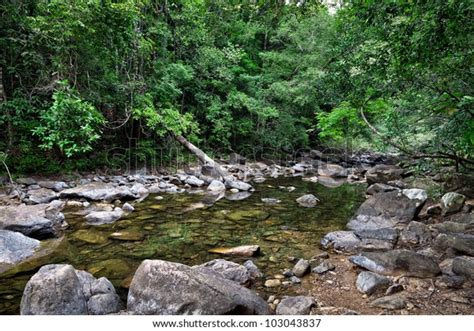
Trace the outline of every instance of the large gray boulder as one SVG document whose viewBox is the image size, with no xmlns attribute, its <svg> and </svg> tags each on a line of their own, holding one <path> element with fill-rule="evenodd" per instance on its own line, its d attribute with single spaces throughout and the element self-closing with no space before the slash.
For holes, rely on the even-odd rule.
<svg viewBox="0 0 474 331">
<path fill-rule="evenodd" d="M 0 206 L 0 229 L 15 231 L 23 233 L 27 236 L 39 239 L 43 239 L 57 236 L 59 229 L 65 225 L 64 220 L 64 215 L 60 212 L 65 203 L 56 200 L 48 204 L 27 205 L 13 206 Z"/>
<path fill-rule="evenodd" d="M 315 306 L 315 302 L 313 298 L 308 296 L 287 296 L 289 297 L 284 297 L 278 305 L 276 311 L 276 315 L 309 315 L 312 307 Z"/>
<path fill-rule="evenodd" d="M 416 199 L 411 199 L 397 190 L 392 192 L 379 193 L 368 198 L 359 208 L 355 215 L 346 226 L 350 229 L 355 231 L 366 230 L 373 230 L 383 228 L 390 228 L 400 223 L 406 224 L 413 220 L 421 205 L 420 201 Z"/>
<path fill-rule="evenodd" d="M 234 262 L 229 261 L 222 259 L 215 259 L 200 265 L 192 267 L 197 270 L 204 271 L 211 270 L 217 273 L 224 278 L 231 280 L 240 284 L 245 285 L 249 283 L 251 277 L 248 269 L 244 266 Z"/>
<path fill-rule="evenodd" d="M 432 277 L 438 275 L 441 271 L 437 263 L 432 257 L 420 254 L 407 250 L 391 250 L 393 251 L 381 252 L 364 252 L 359 255 L 350 257 L 349 261 L 356 265 L 373 272 L 385 275 L 395 275 L 399 273 L 403 273 L 411 276 L 423 278 Z"/>
<path fill-rule="evenodd" d="M 28 281 L 23 293 L 20 310 L 21 315 L 80 315 L 88 313 L 86 300 L 80 283 L 74 268 L 70 265 L 53 264 L 44 266 Z"/>
<path fill-rule="evenodd" d="M 0 265 L 5 264 L 15 264 L 24 260 L 33 255 L 40 245 L 40 243 L 38 240 L 27 237 L 19 232 L 15 232 L 6 230 L 0 230 Z"/>
<path fill-rule="evenodd" d="M 131 200 L 140 198 L 140 195 L 138 191 L 138 185 L 137 190 L 133 190 L 126 186 L 117 186 L 113 184 L 109 183 L 96 182 L 77 186 L 73 188 L 67 189 L 60 192 L 60 198 L 83 198 L 96 201 L 101 200 L 111 201 L 118 200 Z"/>
<path fill-rule="evenodd" d="M 24 315 L 100 315 L 116 313 L 121 309 L 120 299 L 110 281 L 103 277 L 98 279 L 94 278 L 90 273 L 80 270 L 75 270 L 71 265 L 65 264 L 44 265 L 29 281 L 25 288 L 21 302 L 20 313 Z"/>
<path fill-rule="evenodd" d="M 228 314 L 271 314 L 271 310 L 264 300 L 248 289 L 239 285 L 233 281 L 223 278 L 217 273 L 211 270 L 203 271 L 181 264 L 158 260 L 144 260 L 137 270 L 130 286 L 127 303 L 128 311 L 133 314 L 184 315 L 197 314 L 201 315 Z"/>
</svg>

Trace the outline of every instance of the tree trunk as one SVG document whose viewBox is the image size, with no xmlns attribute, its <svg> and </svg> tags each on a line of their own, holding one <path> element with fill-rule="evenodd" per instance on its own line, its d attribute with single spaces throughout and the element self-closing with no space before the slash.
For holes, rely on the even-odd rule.
<svg viewBox="0 0 474 331">
<path fill-rule="evenodd" d="M 227 179 L 233 180 L 233 176 L 231 175 L 224 169 L 215 161 L 211 158 L 199 148 L 190 142 L 184 137 L 180 135 L 174 135 L 174 138 L 189 151 L 197 157 L 202 164 L 212 166 L 225 182 L 226 178 Z"/>
</svg>

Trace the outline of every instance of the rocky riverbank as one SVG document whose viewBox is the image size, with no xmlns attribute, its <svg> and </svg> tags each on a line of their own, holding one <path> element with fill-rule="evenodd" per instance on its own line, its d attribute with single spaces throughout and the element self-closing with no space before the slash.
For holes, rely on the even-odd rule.
<svg viewBox="0 0 474 331">
<path fill-rule="evenodd" d="M 220 259 L 192 267 L 160 260 L 146 260 L 141 264 L 131 282 L 126 302 L 119 299 L 108 279 L 96 279 L 85 271 L 79 271 L 68 265 L 46 265 L 27 283 L 22 300 L 21 314 L 100 314 L 119 313 L 142 314 L 267 314 L 275 312 L 280 314 L 411 313 L 474 313 L 472 307 L 474 295 L 472 288 L 474 249 L 472 183 L 470 177 L 452 176 L 449 182 L 439 174 L 420 178 L 404 168 L 392 164 L 397 160 L 381 155 L 357 155 L 353 157 L 323 154 L 317 151 L 312 151 L 296 162 L 285 166 L 260 162 L 248 163 L 237 154 L 224 167 L 234 178 L 222 179 L 209 167 L 192 168 L 175 174 L 146 175 L 142 174 L 105 176 L 89 175 L 74 179 L 53 181 L 39 178 L 22 178 L 15 189 L 0 196 L 0 274 L 7 275 L 25 263 L 33 268 L 47 264 L 52 245 L 59 248 L 67 225 L 62 208 L 73 209 L 90 225 L 110 224 L 133 212 L 136 205 L 151 193 L 179 194 L 185 192 L 206 192 L 205 203 L 211 205 L 220 199 L 239 200 L 248 198 L 253 192 L 252 184 L 264 182 L 268 177 L 294 176 L 329 187 L 336 187 L 346 182 L 359 183 L 368 182 L 367 199 L 347 224 L 347 230 L 328 233 L 321 241 L 321 246 L 329 253 L 319 254 L 308 260 L 288 256 L 295 264 L 293 268 L 274 275 L 263 275 L 250 260 L 242 265 Z M 259 247 L 219 248 L 223 256 L 241 255 L 248 256 L 259 254 Z M 318 208 L 319 198 L 308 193 L 295 200 L 302 208 Z M 274 290 L 275 295 L 258 294 L 246 288 L 257 281 Z M 278 200 L 266 197 L 265 204 L 279 204 Z M 72 303 L 62 309 L 55 299 Z M 45 297 L 50 292 L 59 293 L 57 297 Z M 180 287 L 180 291 L 165 291 L 169 288 Z M 42 285 L 47 277 L 50 289 Z M 99 282 L 108 284 L 100 289 Z M 201 204 L 189 207 L 202 208 Z"/>
</svg>

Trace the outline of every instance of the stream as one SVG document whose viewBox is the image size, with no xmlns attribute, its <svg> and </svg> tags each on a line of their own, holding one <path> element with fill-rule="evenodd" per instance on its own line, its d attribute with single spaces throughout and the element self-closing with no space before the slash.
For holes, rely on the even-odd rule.
<svg viewBox="0 0 474 331">
<path fill-rule="evenodd" d="M 138 265 L 145 259 L 160 259 L 194 265 L 218 258 L 222 258 L 242 263 L 250 258 L 225 257 L 210 253 L 209 249 L 222 246 L 259 245 L 261 249 L 260 255 L 251 259 L 267 277 L 292 267 L 289 257 L 308 259 L 319 253 L 319 242 L 324 234 L 344 228 L 348 220 L 365 199 L 366 184 L 345 184 L 332 188 L 316 183 L 303 181 L 300 177 L 281 177 L 253 185 L 256 189 L 251 196 L 243 200 L 233 201 L 223 198 L 216 202 L 201 190 L 180 194 L 149 195 L 143 202 L 135 204 L 135 211 L 115 223 L 96 226 L 88 225 L 76 210 L 63 210 L 70 227 L 66 231 L 66 237 L 52 255 L 27 266 L 24 270 L 16 270 L 14 274 L 0 276 L 0 314 L 18 314 L 21 297 L 25 284 L 41 265 L 52 263 L 70 263 L 77 269 L 87 270 L 97 277 L 107 277 L 116 287 L 122 298 L 126 299 L 127 289 Z M 314 208 L 305 208 L 298 205 L 295 200 L 302 195 L 310 192 L 322 201 Z M 273 291 L 263 287 L 260 281 L 251 286 L 258 292 Z M 274 198 L 281 201 L 275 204 L 263 203 L 261 198 Z M 287 187 L 295 187 L 291 193 Z M 291 286 L 285 290 L 291 292 Z"/>
</svg>

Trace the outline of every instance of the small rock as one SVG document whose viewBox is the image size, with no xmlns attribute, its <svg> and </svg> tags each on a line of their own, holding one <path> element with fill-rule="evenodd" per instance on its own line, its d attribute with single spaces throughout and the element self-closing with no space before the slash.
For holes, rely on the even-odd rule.
<svg viewBox="0 0 474 331">
<path fill-rule="evenodd" d="M 467 198 L 463 195 L 455 192 L 449 192 L 444 195 L 441 199 L 441 203 L 443 210 L 445 214 L 456 212 L 462 209 L 463 206 L 466 199 Z"/>
<path fill-rule="evenodd" d="M 396 295 L 393 295 L 389 296 L 385 296 L 377 299 L 371 302 L 370 306 L 375 307 L 382 308 L 392 310 L 396 310 L 405 308 L 407 305 L 407 301 L 403 297 Z"/>
<path fill-rule="evenodd" d="M 376 183 L 371 185 L 370 185 L 367 190 L 367 194 L 372 195 L 377 194 L 383 192 L 388 192 L 397 190 L 397 188 L 386 184 Z"/>
<path fill-rule="evenodd" d="M 328 261 L 324 261 L 312 270 L 312 272 L 319 274 L 322 274 L 328 271 L 334 270 L 335 268 L 335 267 L 332 263 Z"/>
<path fill-rule="evenodd" d="M 259 269 L 254 263 L 252 260 L 248 260 L 244 262 L 243 266 L 247 269 L 249 273 L 251 278 L 254 279 L 263 277 L 263 274 Z"/>
<path fill-rule="evenodd" d="M 213 192 L 220 192 L 225 190 L 225 184 L 218 180 L 212 180 L 212 182 L 208 185 L 207 190 Z"/>
<path fill-rule="evenodd" d="M 265 281 L 264 286 L 269 288 L 281 286 L 281 281 L 278 279 L 270 279 Z"/>
<path fill-rule="evenodd" d="M 368 295 L 371 295 L 380 290 L 384 289 L 390 285 L 391 281 L 386 277 L 372 272 L 367 271 L 363 271 L 357 276 L 356 286 L 359 291 Z"/>
<path fill-rule="evenodd" d="M 281 301 L 277 307 L 276 312 L 277 315 L 309 315 L 312 307 L 316 305 L 313 298 L 308 296 L 296 296 L 294 297 L 284 297 Z"/>
<path fill-rule="evenodd" d="M 298 277 L 301 277 L 308 273 L 310 269 L 310 264 L 307 260 L 301 259 L 295 264 L 295 265 L 292 270 L 293 274 Z"/>
<path fill-rule="evenodd" d="M 301 279 L 295 276 L 291 276 L 290 279 L 291 283 L 296 284 L 297 284 L 301 283 Z"/>
<path fill-rule="evenodd" d="M 386 290 L 385 295 L 388 296 L 398 293 L 404 290 L 404 286 L 400 284 L 393 284 Z"/>
<path fill-rule="evenodd" d="M 123 203 L 122 210 L 124 210 L 126 212 L 132 212 L 136 209 L 131 205 L 132 204 L 126 203 L 124 205 Z"/>
</svg>

